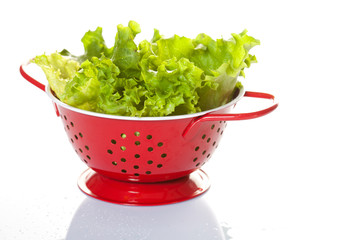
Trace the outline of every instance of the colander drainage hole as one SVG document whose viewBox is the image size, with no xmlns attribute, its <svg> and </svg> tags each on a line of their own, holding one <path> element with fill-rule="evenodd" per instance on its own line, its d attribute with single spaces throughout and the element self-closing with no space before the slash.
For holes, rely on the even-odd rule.
<svg viewBox="0 0 360 240">
<path fill-rule="evenodd" d="M 122 163 L 123 162 L 126 162 L 126 159 L 125 158 L 121 158 Z"/>
<path fill-rule="evenodd" d="M 86 157 L 90 160 L 91 160 L 91 158 L 88 154 Z"/>
<path fill-rule="evenodd" d="M 152 140 L 152 135 L 147 135 L 147 137 L 146 138 L 150 140 L 151 138 Z"/>
<path fill-rule="evenodd" d="M 195 151 L 198 151 L 199 150 L 199 146 L 198 145 L 195 149 Z"/>
<path fill-rule="evenodd" d="M 113 154 L 113 151 L 109 149 L 106 151 L 110 154 Z"/>
<path fill-rule="evenodd" d="M 124 169 L 122 169 L 121 172 L 125 173 L 128 172 Z"/>
<path fill-rule="evenodd" d="M 160 155 L 162 156 L 160 157 L 164 158 L 168 155 L 165 153 L 164 153 Z"/>
<path fill-rule="evenodd" d="M 213 124 L 211 127 L 211 129 L 214 129 L 215 125 Z"/>
<path fill-rule="evenodd" d="M 66 114 L 65 116 L 64 114 L 64 119 L 67 120 Z"/>
<path fill-rule="evenodd" d="M 139 146 L 140 145 L 140 141 L 135 141 L 135 145 Z"/>
<path fill-rule="evenodd" d="M 85 149 L 88 150 L 89 150 L 89 148 L 86 144 L 85 146 Z"/>
<path fill-rule="evenodd" d="M 112 144 L 116 144 L 116 140 L 112 139 L 111 142 Z"/>
<path fill-rule="evenodd" d="M 148 149 L 149 152 L 152 152 L 153 150 L 152 146 L 151 148 L 150 146 Z"/>
<path fill-rule="evenodd" d="M 139 154 L 135 154 L 135 158 L 140 158 L 140 155 Z"/>
<path fill-rule="evenodd" d="M 80 147 L 79 150 L 82 154 L 83 152 L 83 151 Z"/>
<path fill-rule="evenodd" d="M 193 159 L 193 162 L 195 162 L 199 159 L 197 157 Z"/>
<path fill-rule="evenodd" d="M 133 134 L 138 137 L 139 135 L 140 137 L 140 132 L 137 131 Z"/>
<path fill-rule="evenodd" d="M 125 152 L 126 148 L 125 146 L 121 146 L 120 148 L 123 152 L 124 150 Z"/>
<path fill-rule="evenodd" d="M 132 166 L 135 168 L 133 169 L 139 169 L 139 166 L 137 165 Z"/>
<path fill-rule="evenodd" d="M 78 140 L 78 136 L 75 134 L 74 136 L 76 140 Z"/>
<path fill-rule="evenodd" d="M 161 143 L 160 141 L 158 144 L 159 147 L 162 147 L 163 145 L 162 141 Z"/>
<path fill-rule="evenodd" d="M 117 166 L 117 162 L 115 161 L 114 161 L 111 163 L 115 166 Z"/>
<path fill-rule="evenodd" d="M 150 173 L 151 175 L 151 171 L 146 171 L 145 173 L 149 175 Z"/>
<path fill-rule="evenodd" d="M 122 139 L 126 138 L 126 134 L 124 133 L 122 133 L 121 136 L 121 138 L 124 138 Z"/>
<path fill-rule="evenodd" d="M 154 161 L 150 160 L 146 163 L 151 164 L 153 164 L 153 162 Z"/>
<path fill-rule="evenodd" d="M 202 139 L 205 139 L 206 138 L 206 134 L 205 133 L 202 137 Z"/>
<path fill-rule="evenodd" d="M 211 138 L 208 138 L 207 141 L 208 144 L 211 140 Z"/>
<path fill-rule="evenodd" d="M 164 166 L 162 164 L 158 164 L 157 167 L 158 168 L 162 168 Z"/>
<path fill-rule="evenodd" d="M 70 122 L 71 126 L 74 127 L 74 123 L 72 122 Z"/>
</svg>

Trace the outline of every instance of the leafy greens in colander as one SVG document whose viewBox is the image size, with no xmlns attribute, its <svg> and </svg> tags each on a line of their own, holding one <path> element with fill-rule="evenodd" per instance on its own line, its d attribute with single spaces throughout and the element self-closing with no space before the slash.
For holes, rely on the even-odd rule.
<svg viewBox="0 0 360 240">
<path fill-rule="evenodd" d="M 135 21 L 130 21 L 128 26 L 118 25 L 114 46 L 110 48 L 106 46 L 102 33 L 102 28 L 98 27 L 95 31 L 88 31 L 81 40 L 84 46 L 84 54 L 76 57 L 66 50 L 48 55 L 37 56 L 33 61 L 43 69 L 51 88 L 62 102 L 81 109 L 108 114 L 142 117 L 149 116 L 162 116 L 188 114 L 211 109 L 222 105 L 231 100 L 232 94 L 236 88 L 241 88 L 241 83 L 237 81 L 239 75 L 244 76 L 244 69 L 250 67 L 251 63 L 257 62 L 255 56 L 249 54 L 249 50 L 253 47 L 260 44 L 259 40 L 247 35 L 245 30 L 239 34 L 233 34 L 229 40 L 220 39 L 214 40 L 205 34 L 200 34 L 194 39 L 175 35 L 170 38 L 163 38 L 155 28 L 153 37 L 150 41 L 144 40 L 137 45 L 134 41 L 135 36 L 141 31 L 139 25 Z"/>
</svg>

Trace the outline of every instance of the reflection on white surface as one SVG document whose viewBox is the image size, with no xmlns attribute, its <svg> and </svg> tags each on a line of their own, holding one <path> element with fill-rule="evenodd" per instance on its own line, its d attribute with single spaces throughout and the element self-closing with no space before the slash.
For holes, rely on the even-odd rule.
<svg viewBox="0 0 360 240">
<path fill-rule="evenodd" d="M 225 235 L 215 215 L 210 207 L 203 197 L 198 197 L 194 199 L 180 203 L 160 206 L 126 206 L 104 202 L 91 198 L 87 197 L 79 207 L 73 218 L 67 234 L 66 240 L 110 240 L 114 239 L 151 240 L 160 240 L 164 239 L 179 240 L 205 240 L 224 240 L 229 239 Z"/>
</svg>

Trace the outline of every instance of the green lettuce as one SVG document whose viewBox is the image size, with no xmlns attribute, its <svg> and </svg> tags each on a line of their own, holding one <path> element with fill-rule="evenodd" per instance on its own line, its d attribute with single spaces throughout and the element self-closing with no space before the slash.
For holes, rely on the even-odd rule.
<svg viewBox="0 0 360 240">
<path fill-rule="evenodd" d="M 237 85 L 237 80 L 239 75 L 245 77 L 244 68 L 250 67 L 251 63 L 257 63 L 256 57 L 249 54 L 249 50 L 253 47 L 260 44 L 259 41 L 247 35 L 246 30 L 239 34 L 232 33 L 232 37 L 228 40 L 220 39 L 214 40 L 204 34 L 199 34 L 194 40 L 195 50 L 190 59 L 206 73 L 206 81 L 212 82 L 218 86 L 216 89 L 206 86 L 203 88 L 199 89 L 200 100 L 199 105 L 202 109 L 211 109 L 227 103 L 233 95 L 233 92 Z"/>
<path fill-rule="evenodd" d="M 250 49 L 260 43 L 253 37 L 248 36 L 246 30 L 239 34 L 233 34 L 229 40 L 220 39 L 214 40 L 206 34 L 200 34 L 194 39 L 175 35 L 169 38 L 164 38 L 156 28 L 150 41 L 144 40 L 137 44 L 133 40 L 141 31 L 139 24 L 133 21 L 129 21 L 128 26 L 118 25 L 114 46 L 110 48 L 106 46 L 100 26 L 94 31 L 88 31 L 81 40 L 84 46 L 84 54 L 80 56 L 74 56 L 67 50 L 49 55 L 37 56 L 34 60 L 44 71 L 52 89 L 60 100 L 72 106 L 91 111 L 117 115 L 142 117 L 147 116 L 163 116 L 189 114 L 211 109 L 223 105 L 232 99 L 234 91 L 242 86 L 238 79 L 239 75 L 244 77 L 244 70 L 256 61 L 256 57 L 249 54 Z"/>
<path fill-rule="evenodd" d="M 138 64 L 140 59 L 140 55 L 138 51 L 138 47 L 134 41 L 135 36 L 141 31 L 140 27 L 135 21 L 130 21 L 127 28 L 121 25 L 121 24 L 117 26 L 117 31 L 113 53 L 111 58 L 115 65 L 119 67 L 121 76 L 129 78 L 132 77 L 139 77 L 139 73 L 140 69 Z"/>
<path fill-rule="evenodd" d="M 73 79 L 77 72 L 81 68 L 79 62 L 69 59 L 62 57 L 58 52 L 48 55 L 43 54 L 35 57 L 32 61 L 42 68 L 42 69 L 45 74 L 51 88 L 58 96 L 63 94 L 65 91 L 66 84 Z"/>
<path fill-rule="evenodd" d="M 102 28 L 100 27 L 96 27 L 98 28 L 94 31 L 89 30 L 89 31 L 85 33 L 81 40 L 83 44 L 84 48 L 84 54 L 80 56 L 76 56 L 71 54 L 68 50 L 64 49 L 60 52 L 61 55 L 70 57 L 74 60 L 79 62 L 80 63 L 84 62 L 86 60 L 91 60 L 92 57 L 98 57 L 98 58 L 104 55 L 108 57 L 112 55 L 113 53 L 113 48 L 108 48 L 105 43 L 105 41 L 102 35 Z"/>
<path fill-rule="evenodd" d="M 184 37 L 180 37 L 176 35 L 170 38 L 165 39 L 160 36 L 158 30 L 155 30 L 153 39 L 151 44 L 144 42 L 139 47 L 145 47 L 145 53 L 153 53 L 149 56 L 146 56 L 150 62 L 149 69 L 154 70 L 164 61 L 172 58 L 179 59 L 185 58 L 188 59 L 204 72 L 204 77 L 201 86 L 197 88 L 197 93 L 200 98 L 198 105 L 202 110 L 208 110 L 222 105 L 228 102 L 233 95 L 234 89 L 239 85 L 237 80 L 239 75 L 244 76 L 244 68 L 248 68 L 251 64 L 256 62 L 256 58 L 248 53 L 251 48 L 261 43 L 257 40 L 248 36 L 245 31 L 239 34 L 232 34 L 232 38 L 228 40 L 221 39 L 215 40 L 204 34 L 199 34 L 194 40 Z M 141 53 L 143 48 L 139 48 Z"/>
</svg>

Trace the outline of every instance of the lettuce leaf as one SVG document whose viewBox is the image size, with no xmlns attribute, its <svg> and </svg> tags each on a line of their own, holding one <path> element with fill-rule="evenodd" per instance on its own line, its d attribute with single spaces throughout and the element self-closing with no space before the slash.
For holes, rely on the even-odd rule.
<svg viewBox="0 0 360 240">
<path fill-rule="evenodd" d="M 100 27 L 96 27 L 98 28 L 94 31 L 89 30 L 89 31 L 85 33 L 81 40 L 83 44 L 84 48 L 84 54 L 80 56 L 76 56 L 71 54 L 68 50 L 64 49 L 59 53 L 64 56 L 69 56 L 74 60 L 79 62 L 80 63 L 84 62 L 86 60 L 91 60 L 93 56 L 94 57 L 98 57 L 98 58 L 104 55 L 108 57 L 112 55 L 113 53 L 113 48 L 108 48 L 105 43 L 105 41 L 102 35 L 102 28 Z"/>
<path fill-rule="evenodd" d="M 251 48 L 260 44 L 260 41 L 253 38 L 247 35 L 246 30 L 239 34 L 232 33 L 232 37 L 228 40 L 220 39 L 214 40 L 204 34 L 199 34 L 193 42 L 196 46 L 193 54 L 189 59 L 206 72 L 206 80 L 219 86 L 216 88 L 205 86 L 199 90 L 200 101 L 199 105 L 202 110 L 208 110 L 225 104 L 230 101 L 237 83 L 238 76 L 240 75 L 244 77 L 244 68 L 250 67 L 251 63 L 256 63 L 256 58 L 248 53 Z"/>
<path fill-rule="evenodd" d="M 45 74 L 51 88 L 57 95 L 61 98 L 62 93 L 64 93 L 67 82 L 71 81 L 79 69 L 81 65 L 76 61 L 62 57 L 58 52 L 47 55 L 43 54 L 35 57 L 32 61 L 42 68 L 42 69 Z"/>
<path fill-rule="evenodd" d="M 66 50 L 48 56 L 44 55 L 38 56 L 34 60 L 44 71 L 51 87 L 60 100 L 72 106 L 91 111 L 117 115 L 142 117 L 147 116 L 158 116 L 179 115 L 199 112 L 220 106 L 231 100 L 235 91 L 243 85 L 237 80 L 239 76 L 245 77 L 244 70 L 256 62 L 256 57 L 249 54 L 251 48 L 261 43 L 247 34 L 246 30 L 238 34 L 232 34 L 230 40 L 214 39 L 203 33 L 192 39 L 175 35 L 169 38 L 164 38 L 156 28 L 150 41 L 144 40 L 137 45 L 134 40 L 141 31 L 139 24 L 131 20 L 127 26 L 118 25 L 114 46 L 110 48 L 106 46 L 102 33 L 102 28 L 98 27 L 95 31 L 88 31 L 81 40 L 84 46 L 84 54 L 76 57 Z"/>
<path fill-rule="evenodd" d="M 163 62 L 172 58 L 179 59 L 184 58 L 188 59 L 198 67 L 204 71 L 205 76 L 203 80 L 202 86 L 197 89 L 197 93 L 200 99 L 198 105 L 201 110 L 208 110 L 223 105 L 232 99 L 233 92 L 236 87 L 237 81 L 239 75 L 244 76 L 244 67 L 250 67 L 250 64 L 256 62 L 256 58 L 248 54 L 249 50 L 253 47 L 261 43 L 252 37 L 248 36 L 246 30 L 239 34 L 232 34 L 232 38 L 228 40 L 220 39 L 214 40 L 206 34 L 199 34 L 194 40 L 184 37 L 180 37 L 176 35 L 170 38 L 163 38 L 156 29 L 151 44 L 141 43 L 147 47 L 146 52 L 153 52 L 153 56 L 147 56 L 151 64 L 150 66 L 153 70 Z M 141 51 L 145 48 L 141 48 Z"/>
<path fill-rule="evenodd" d="M 63 96 L 60 100 L 70 105 L 86 110 L 111 114 L 114 113 L 119 112 L 118 106 L 115 106 L 116 101 L 119 97 L 115 89 L 118 79 L 119 70 L 112 62 L 112 61 L 104 56 L 100 58 L 94 57 L 89 61 L 88 59 L 81 64 L 81 70 L 77 72 L 77 73 L 72 80 L 68 82 L 64 90 Z"/>
<path fill-rule="evenodd" d="M 154 116 L 179 115 L 193 113 L 201 111 L 197 106 L 198 100 L 199 98 L 196 89 L 200 87 L 203 80 L 203 71 L 197 67 L 186 58 L 182 58 L 179 60 L 173 58 L 162 62 L 157 68 L 156 71 L 151 70 L 145 65 L 149 62 L 142 60 L 142 78 L 145 85 L 151 94 L 146 97 L 149 97 L 145 100 L 144 109 L 145 115 Z"/>
<path fill-rule="evenodd" d="M 130 21 L 127 28 L 120 24 L 117 27 L 117 32 L 115 40 L 115 46 L 114 44 L 113 54 L 111 58 L 114 64 L 118 66 L 121 72 L 120 75 L 123 77 L 139 77 L 139 71 L 140 71 L 138 63 L 139 63 L 140 57 L 136 43 L 134 41 L 135 36 L 141 31 L 140 27 L 135 21 Z"/>
<path fill-rule="evenodd" d="M 113 49 L 114 48 L 107 48 L 105 41 L 102 35 L 102 28 L 100 27 L 96 27 L 98 28 L 94 31 L 89 31 L 85 34 L 81 40 L 84 46 L 84 50 L 85 52 L 83 56 L 85 57 L 84 61 L 87 60 L 91 60 L 93 56 L 99 58 L 103 55 L 102 54 L 108 57 L 112 55 Z"/>
</svg>

